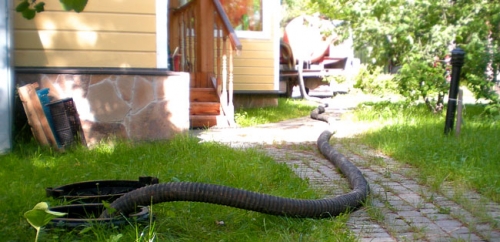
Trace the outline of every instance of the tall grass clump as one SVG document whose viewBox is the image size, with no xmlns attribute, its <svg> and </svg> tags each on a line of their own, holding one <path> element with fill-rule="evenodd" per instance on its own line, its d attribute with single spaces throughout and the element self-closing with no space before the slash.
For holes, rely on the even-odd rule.
<svg viewBox="0 0 500 242">
<path fill-rule="evenodd" d="M 222 144 L 209 142 L 201 143 L 196 138 L 186 135 L 180 135 L 169 141 L 143 142 L 142 143 L 122 142 L 103 143 L 90 150 L 83 147 L 76 147 L 63 153 L 55 152 L 48 148 L 40 147 L 34 143 L 18 145 L 11 153 L 0 156 L 0 181 L 4 184 L 0 190 L 0 203 L 4 209 L 0 214 L 0 236 L 3 241 L 33 241 L 35 236 L 34 231 L 22 216 L 27 211 L 39 202 L 46 201 L 51 207 L 64 203 L 45 196 L 45 188 L 92 180 L 137 180 L 139 176 L 156 176 L 163 182 L 191 181 L 223 185 L 290 198 L 317 199 L 323 196 L 321 192 L 310 189 L 307 182 L 295 175 L 287 165 L 276 163 L 273 159 L 261 152 L 254 149 L 233 149 Z M 320 220 L 280 217 L 216 205 L 186 202 L 173 202 L 153 205 L 154 220 L 146 224 L 138 224 L 133 221 L 121 227 L 97 224 L 87 228 L 68 230 L 46 228 L 41 232 L 40 241 L 245 241 L 323 241 L 332 239 L 338 241 L 354 241 L 355 237 L 345 228 L 346 216 Z"/>
<path fill-rule="evenodd" d="M 359 106 L 354 113 L 358 120 L 375 122 L 381 124 L 376 129 L 356 137 L 360 143 L 365 143 L 399 160 L 404 161 L 419 168 L 422 180 L 438 188 L 445 182 L 452 182 L 458 185 L 474 189 L 489 197 L 495 201 L 500 202 L 500 141 L 500 119 L 485 114 L 485 105 L 467 105 L 464 110 L 462 130 L 459 137 L 454 136 L 454 130 L 448 135 L 444 135 L 445 113 L 439 114 L 433 114 L 423 105 L 406 105 L 406 103 L 367 103 Z"/>
<path fill-rule="evenodd" d="M 309 101 L 300 99 L 282 98 L 278 98 L 278 107 L 250 108 L 237 108 L 235 115 L 235 120 L 238 125 L 242 127 L 247 127 L 262 124 L 279 122 L 285 120 L 307 116 L 308 116 L 313 109 L 317 107 L 318 103 L 313 103 Z"/>
</svg>

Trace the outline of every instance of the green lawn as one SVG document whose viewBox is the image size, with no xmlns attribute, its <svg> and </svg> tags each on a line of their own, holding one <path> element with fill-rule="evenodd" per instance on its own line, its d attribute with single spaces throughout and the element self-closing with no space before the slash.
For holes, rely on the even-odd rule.
<svg viewBox="0 0 500 242">
<path fill-rule="evenodd" d="M 46 201 L 53 207 L 62 203 L 46 196 L 44 188 L 91 180 L 119 179 L 136 180 L 140 176 L 157 176 L 161 182 L 186 181 L 218 184 L 286 197 L 316 199 L 324 195 L 309 188 L 308 183 L 295 175 L 286 165 L 276 163 L 273 159 L 254 149 L 243 150 L 230 148 L 216 143 L 199 143 L 196 138 L 180 136 L 170 141 L 138 143 L 117 142 L 113 145 L 104 143 L 91 150 L 80 147 L 61 154 L 46 148 L 40 148 L 35 144 L 18 145 L 12 153 L 0 157 L 0 180 L 4 185 L 0 190 L 0 203 L 7 209 L 0 213 L 0 234 L 3 241 L 34 241 L 35 231 L 22 216 L 27 211 L 39 202 Z M 120 241 L 147 241 L 153 236 L 159 241 L 321 241 L 328 239 L 341 241 L 355 241 L 355 237 L 345 226 L 346 216 L 322 220 L 289 218 L 269 215 L 216 205 L 186 202 L 174 202 L 153 205 L 154 224 L 137 225 L 133 223 L 122 227 L 105 227 L 97 225 L 86 229 L 71 230 L 45 229 L 41 235 L 40 241 L 113 241 L 121 236 Z M 224 225 L 218 225 L 217 221 L 224 221 Z"/>
<path fill-rule="evenodd" d="M 18 144 L 10 154 L 0 156 L 0 180 L 5 184 L 0 190 L 0 203 L 9 209 L 0 214 L 0 235 L 4 241 L 34 241 L 35 232 L 22 215 L 40 201 L 47 201 L 52 207 L 62 202 L 45 197 L 45 188 L 88 180 L 117 179 L 135 180 L 140 176 L 157 176 L 161 182 L 182 181 L 202 182 L 224 185 L 286 197 L 315 199 L 324 196 L 321 192 L 310 189 L 307 182 L 298 178 L 285 164 L 277 164 L 273 159 L 254 149 L 233 149 L 217 143 L 200 143 L 193 137 L 179 136 L 170 141 L 135 143 L 121 142 L 101 144 L 90 150 L 80 147 L 60 153 L 29 143 Z M 424 106 L 413 106 L 402 103 L 364 103 L 354 111 L 354 121 L 372 122 L 375 128 L 350 140 L 360 144 L 366 144 L 401 162 L 418 167 L 421 181 L 438 190 L 444 182 L 451 183 L 455 186 L 474 189 L 500 203 L 500 142 L 500 119 L 486 115 L 482 105 L 470 105 L 465 108 L 463 129 L 459 138 L 452 135 L 444 136 L 444 114 L 430 114 Z M 95 226 L 81 230 L 44 230 L 40 241 L 147 241 L 153 236 L 159 241 L 355 241 L 355 236 L 345 227 L 347 216 L 321 220 L 278 217 L 216 205 L 184 202 L 153 205 L 154 223 L 142 225 L 131 224 L 123 227 L 111 227 Z M 237 121 L 242 127 L 306 116 L 317 105 L 297 100 L 279 99 L 279 108 L 249 109 L 237 109 Z"/>
<path fill-rule="evenodd" d="M 278 98 L 278 107 L 250 108 L 245 109 L 241 108 L 237 109 L 235 115 L 235 120 L 240 127 L 245 127 L 268 123 L 273 123 L 281 121 L 300 117 L 309 116 L 311 111 L 319 105 L 312 102 L 299 99 Z"/>
<path fill-rule="evenodd" d="M 451 182 L 457 187 L 467 188 L 476 190 L 495 201 L 500 203 L 500 119 L 487 115 L 483 105 L 467 105 L 464 111 L 463 124 L 460 136 L 456 137 L 453 130 L 449 135 L 444 135 L 445 119 L 445 112 L 441 114 L 431 114 L 424 105 L 414 106 L 409 106 L 403 103 L 378 103 L 361 105 L 354 114 L 358 120 L 369 121 L 373 122 L 378 127 L 357 137 L 356 142 L 368 145 L 400 161 L 418 167 L 421 180 L 431 186 L 437 189 L 445 182 Z"/>
</svg>

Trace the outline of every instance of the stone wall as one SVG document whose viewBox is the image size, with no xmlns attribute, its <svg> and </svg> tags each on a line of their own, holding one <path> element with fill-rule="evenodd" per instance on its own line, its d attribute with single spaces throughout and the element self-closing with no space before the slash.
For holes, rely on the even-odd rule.
<svg viewBox="0 0 500 242">
<path fill-rule="evenodd" d="M 143 140 L 153 140 L 168 139 L 189 129 L 189 73 L 170 72 L 156 69 L 79 69 L 17 68 L 16 73 L 16 85 L 21 86 L 31 83 L 39 83 L 40 88 L 50 88 L 49 96 L 52 101 L 72 97 L 78 111 L 87 143 L 91 145 L 96 143 L 105 138 L 114 137 L 120 139 Z"/>
</svg>

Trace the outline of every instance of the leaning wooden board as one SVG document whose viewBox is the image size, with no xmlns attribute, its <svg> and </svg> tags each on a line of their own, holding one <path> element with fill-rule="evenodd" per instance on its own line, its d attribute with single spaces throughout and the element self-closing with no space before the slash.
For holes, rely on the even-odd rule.
<svg viewBox="0 0 500 242">
<path fill-rule="evenodd" d="M 49 125 L 46 117 L 43 110 L 42 105 L 36 92 L 36 88 L 38 88 L 38 83 L 28 84 L 24 86 L 18 88 L 18 92 L 28 119 L 28 123 L 30 124 L 33 134 L 38 142 L 43 145 L 50 145 L 57 149 L 58 146 L 53 133 Z"/>
</svg>

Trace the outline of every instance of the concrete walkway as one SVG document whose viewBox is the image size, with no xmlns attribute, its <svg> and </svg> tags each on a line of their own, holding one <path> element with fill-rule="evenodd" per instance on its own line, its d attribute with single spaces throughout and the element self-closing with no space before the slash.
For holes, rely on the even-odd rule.
<svg viewBox="0 0 500 242">
<path fill-rule="evenodd" d="M 472 191 L 461 191 L 459 194 L 443 186 L 439 192 L 418 183 L 415 169 L 397 162 L 366 147 L 352 144 L 348 147 L 338 144 L 334 146 L 353 162 L 363 173 L 371 188 L 371 194 L 367 203 L 364 207 L 352 213 L 347 225 L 362 241 L 500 241 L 500 205 L 491 201 Z M 240 148 L 253 147 L 263 150 L 277 161 L 286 163 L 301 177 L 308 180 L 312 186 L 325 192 L 326 196 L 335 196 L 349 191 L 347 183 L 328 160 L 323 157 L 316 148 L 316 141 L 322 131 L 334 129 L 325 123 L 306 117 L 277 123 L 248 128 L 196 130 L 192 132 L 203 141 L 216 141 Z M 340 118 L 341 114 L 349 110 L 349 106 L 342 108 L 328 108 L 327 112 L 337 132 L 334 137 L 346 137 L 368 129 L 368 125 L 353 123 Z"/>
</svg>

